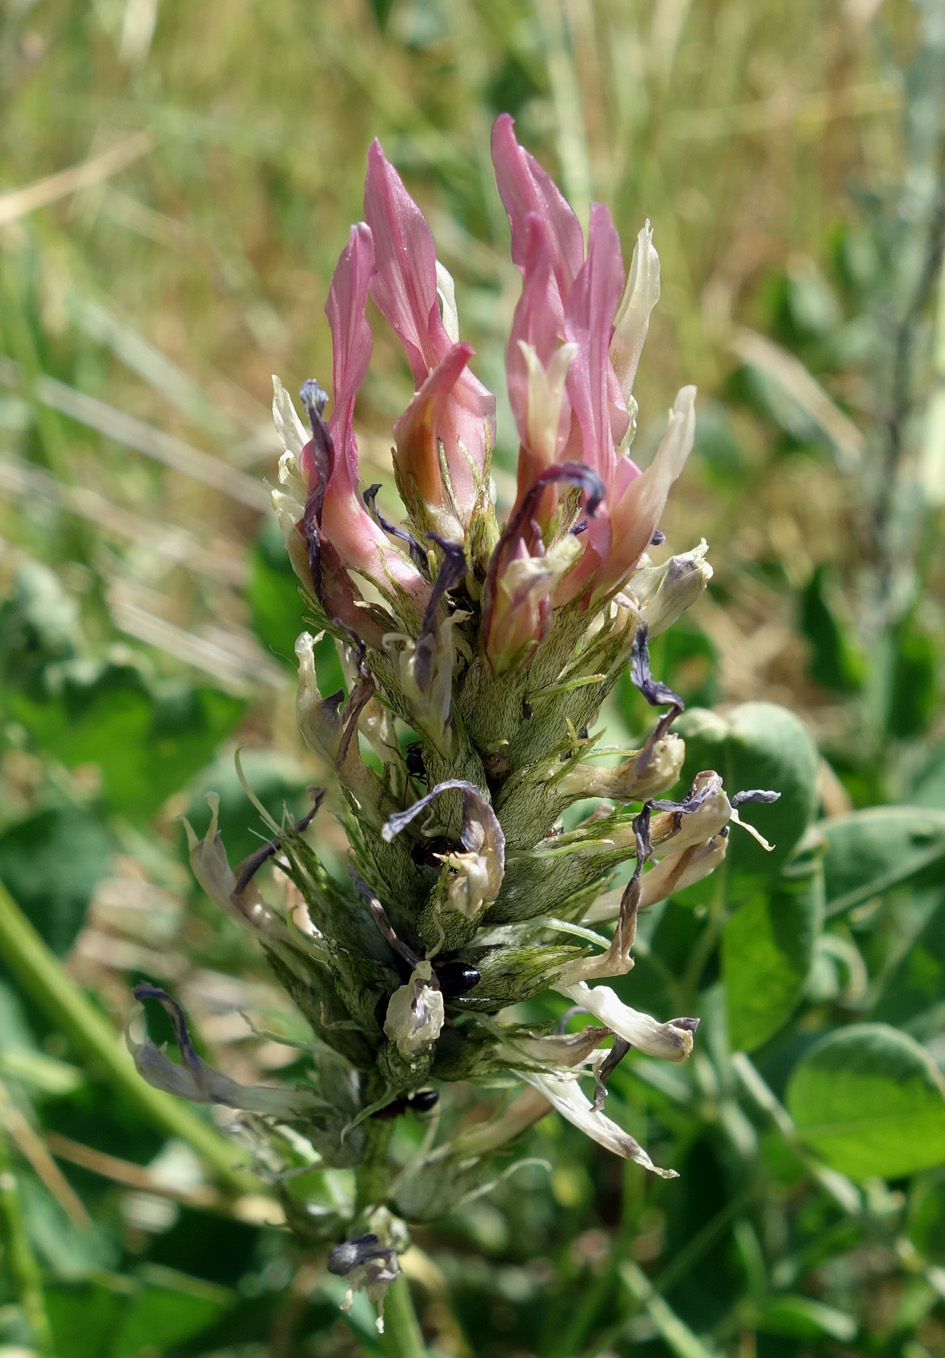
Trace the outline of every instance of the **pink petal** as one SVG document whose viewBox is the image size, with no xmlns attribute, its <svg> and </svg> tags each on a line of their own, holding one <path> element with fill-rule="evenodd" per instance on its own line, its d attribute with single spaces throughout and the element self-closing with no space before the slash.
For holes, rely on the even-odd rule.
<svg viewBox="0 0 945 1358">
<path fill-rule="evenodd" d="M 662 516 L 671 486 L 680 474 L 692 448 L 695 435 L 695 387 L 689 385 L 678 392 L 665 434 L 649 466 L 641 473 L 633 476 L 634 463 L 622 470 L 623 492 L 619 497 L 612 496 L 610 506 L 614 529 L 613 547 L 594 583 L 597 595 L 620 587 L 626 580 L 648 546 Z"/>
<path fill-rule="evenodd" d="M 518 467 L 518 495 L 519 501 L 536 477 L 549 463 L 545 460 L 537 460 L 529 442 L 529 388 L 528 367 L 520 345 L 525 342 L 534 348 L 540 361 L 545 367 L 554 355 L 558 340 L 564 338 L 564 314 L 553 272 L 551 245 L 546 224 L 534 213 L 526 217 L 527 243 L 522 291 L 515 313 L 509 339 L 506 364 L 509 397 L 522 445 Z M 570 410 L 565 400 L 560 419 L 561 443 L 566 436 Z M 550 461 L 556 459 L 557 448 Z"/>
<path fill-rule="evenodd" d="M 508 215 L 512 234 L 512 260 L 521 270 L 525 271 L 528 248 L 527 215 L 535 213 L 546 226 L 552 251 L 553 268 L 559 295 L 564 302 L 584 259 L 583 234 L 577 217 L 551 178 L 535 158 L 520 146 L 514 134 L 514 122 L 510 115 L 502 114 L 495 122 L 492 137 L 492 155 L 499 192 Z"/>
<path fill-rule="evenodd" d="M 352 440 L 348 438 L 351 429 L 356 395 L 367 370 L 372 350 L 372 333 L 364 314 L 370 281 L 374 272 L 374 247 L 371 232 L 365 223 L 352 226 L 347 246 L 340 257 L 334 273 L 325 310 L 328 317 L 333 343 L 333 411 L 328 423 L 333 438 L 344 446 L 348 457 Z M 351 472 L 357 476 L 356 460 Z"/>
<path fill-rule="evenodd" d="M 612 485 L 616 461 L 611 414 L 615 388 L 619 392 L 609 355 L 614 315 L 624 287 L 624 272 L 618 236 L 606 207 L 595 203 L 592 210 L 587 259 L 574 282 L 566 305 L 565 326 L 567 340 L 578 344 L 578 353 L 568 373 L 567 387 L 580 433 L 581 460 L 597 470 L 608 492 Z M 568 451 L 572 457 L 575 451 L 572 445 Z"/>
<path fill-rule="evenodd" d="M 376 272 L 371 285 L 371 295 L 404 346 L 418 388 L 451 344 L 440 316 L 436 285 L 436 258 L 433 238 L 425 218 L 406 190 L 400 177 L 384 155 L 379 142 L 375 141 L 369 149 L 364 203 L 366 219 L 373 235 L 376 255 Z"/>
<path fill-rule="evenodd" d="M 462 397 L 461 385 L 472 350 L 471 346 L 461 343 L 452 346 L 424 382 L 405 412 L 393 425 L 396 444 L 396 462 L 408 509 L 417 512 L 421 506 L 413 498 L 432 507 L 442 505 L 445 499 L 440 468 L 439 443 L 443 442 L 453 488 L 468 493 L 473 477 L 461 454 L 457 454 L 457 410 L 463 410 L 457 399 Z"/>
<path fill-rule="evenodd" d="M 374 240 L 377 267 L 370 286 L 372 296 L 404 345 L 418 391 L 441 362 L 454 363 L 455 348 L 441 317 L 437 292 L 435 247 L 428 224 L 376 141 L 369 150 L 365 194 L 365 212 Z M 495 398 L 464 365 L 453 381 L 451 402 L 438 405 L 436 435 L 443 443 L 450 476 L 453 503 L 463 524 L 468 523 L 478 492 L 470 463 L 481 471 L 495 438 Z M 437 504 L 444 504 L 443 487 Z"/>
</svg>

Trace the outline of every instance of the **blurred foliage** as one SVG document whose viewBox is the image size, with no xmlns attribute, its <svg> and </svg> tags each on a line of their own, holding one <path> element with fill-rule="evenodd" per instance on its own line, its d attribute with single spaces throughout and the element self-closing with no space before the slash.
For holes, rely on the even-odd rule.
<svg viewBox="0 0 945 1358">
<path fill-rule="evenodd" d="M 505 109 L 583 214 L 593 198 L 611 203 L 627 251 L 646 215 L 654 221 L 665 281 L 638 381 L 642 461 L 681 382 L 700 384 L 700 442 L 663 525 L 677 551 L 707 536 L 717 574 L 705 603 L 653 648 L 654 671 L 686 697 L 690 767 L 719 767 L 734 787 L 780 786 L 783 801 L 743 812 L 777 847 L 769 856 L 745 835 L 720 874 L 649 912 L 624 997 L 645 1010 L 703 1016 L 696 1056 L 678 1071 L 627 1060 L 611 1081 L 608 1112 L 682 1175 L 666 1184 L 608 1156 L 555 1117 L 543 1120 L 514 1152 L 538 1160 L 416 1237 L 406 1261 L 432 1354 L 500 1358 L 931 1356 L 945 1349 L 945 899 L 942 505 L 945 501 L 945 25 L 938 0 L 750 5 L 746 0 L 533 0 L 339 0 L 329 7 L 247 0 L 16 0 L 0 12 L 0 751 L 0 877 L 46 945 L 118 1030 L 136 979 L 174 982 L 213 1058 L 237 1078 L 304 1078 L 304 1056 L 262 1031 L 305 1039 L 258 956 L 192 887 L 174 814 L 205 824 L 203 792 L 216 787 L 234 853 L 268 834 L 231 770 L 237 744 L 253 791 L 272 814 L 299 809 L 317 772 L 299 755 L 290 672 L 301 605 L 264 508 L 277 450 L 267 413 L 273 369 L 292 387 L 331 368 L 323 306 L 329 274 L 359 206 L 365 147 L 377 135 L 430 215 L 481 376 L 500 396 L 499 490 L 508 493 L 514 458 L 501 369 L 517 285 L 487 154 L 490 121 Z M 375 1354 L 378 1341 L 366 1306 L 345 1319 L 323 1258 L 274 1227 L 275 1201 L 230 1183 L 93 1068 L 38 995 L 14 985 L 11 956 L 0 975 L 0 1347 L 66 1358 L 246 1358 Z M 390 418 L 404 407 L 409 378 L 384 334 L 359 406 L 365 479 L 386 481 Z M 629 685 L 608 722 L 639 731 L 649 719 Z M 424 1129 L 407 1117 L 398 1131 L 406 1156 Z"/>
</svg>

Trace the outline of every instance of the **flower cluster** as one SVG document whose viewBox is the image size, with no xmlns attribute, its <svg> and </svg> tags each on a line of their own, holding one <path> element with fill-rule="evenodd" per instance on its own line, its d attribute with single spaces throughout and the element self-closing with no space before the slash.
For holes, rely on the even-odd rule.
<svg viewBox="0 0 945 1358">
<path fill-rule="evenodd" d="M 692 1051 L 696 1017 L 655 1018 L 631 1008 L 603 981 L 630 971 L 638 911 L 707 875 L 722 860 L 736 811 L 717 774 L 703 771 L 677 801 L 665 800 L 683 768 L 683 742 L 670 728 L 683 702 L 650 675 L 648 643 L 697 598 L 710 576 L 705 544 L 655 565 L 649 558 L 667 496 L 694 443 L 694 387 L 680 390 L 658 449 L 644 471 L 628 454 L 636 430 L 635 375 L 659 288 L 659 261 L 648 222 L 638 235 L 628 274 L 608 208 L 593 206 L 588 235 L 550 177 L 516 139 L 510 116 L 495 123 L 492 157 L 522 284 L 507 350 L 508 392 L 520 443 L 515 501 L 503 525 L 497 520 L 490 467 L 496 433 L 494 397 L 471 372 L 472 348 L 461 340 L 452 279 L 437 259 L 428 223 L 376 142 L 369 151 L 363 222 L 353 227 L 332 279 L 326 309 L 333 342 L 331 398 L 312 380 L 301 388 L 307 428 L 277 378 L 273 410 L 284 448 L 273 503 L 312 618 L 341 651 L 347 689 L 324 696 L 316 678 L 316 636 L 299 637 L 298 727 L 336 780 L 351 848 L 350 882 L 339 882 L 322 866 L 305 822 L 273 828 L 273 840 L 247 862 L 231 870 L 214 822 L 202 841 L 191 832 L 192 865 L 201 883 L 226 912 L 254 930 L 278 978 L 312 1025 L 314 1084 L 304 1091 L 252 1094 L 198 1062 L 177 1011 L 183 1068 L 146 1044 L 135 1053 L 144 1077 L 182 1094 L 247 1109 L 252 1125 L 301 1133 L 320 1165 L 356 1168 L 358 1199 L 329 1213 L 300 1198 L 289 1174 L 279 1180 L 290 1222 L 313 1238 L 350 1237 L 332 1267 L 364 1271 L 376 1289 L 396 1271 L 395 1249 L 369 1216 L 383 1206 L 413 1221 L 435 1217 L 480 1182 L 484 1159 L 552 1107 L 614 1152 L 670 1178 L 603 1110 L 606 1077 L 630 1047 L 655 1058 L 682 1062 Z M 379 487 L 361 488 L 354 410 L 373 350 L 368 297 L 401 340 L 416 392 L 393 428 L 393 469 L 404 517 L 393 524 L 376 505 Z M 454 1127 L 393 1181 L 378 1175 L 394 1113 L 432 1108 L 441 1082 L 498 1078 L 527 1086 L 482 1127 Z M 590 724 L 627 666 L 634 682 L 660 715 L 640 748 L 605 768 Z M 593 1026 L 559 1034 L 500 1017 L 503 1009 L 552 989 L 593 1018 Z M 305 902 L 304 918 L 266 903 L 255 879 L 265 859 L 275 859 Z M 559 824 L 569 806 L 604 798 L 570 830 Z M 624 889 L 601 890 L 625 861 L 634 865 Z M 612 921 L 613 937 L 592 932 Z"/>
</svg>

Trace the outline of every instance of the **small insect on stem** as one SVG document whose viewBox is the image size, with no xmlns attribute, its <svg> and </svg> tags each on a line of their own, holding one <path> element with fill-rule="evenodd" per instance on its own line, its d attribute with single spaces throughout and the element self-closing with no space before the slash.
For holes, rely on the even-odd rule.
<svg viewBox="0 0 945 1358">
<path fill-rule="evenodd" d="M 391 1120 L 400 1115 L 409 1111 L 419 1115 L 428 1112 L 435 1106 L 439 1099 L 439 1093 L 434 1090 L 420 1090 L 394 1100 L 389 1104 L 373 1113 L 372 1117 L 381 1120 Z"/>
</svg>

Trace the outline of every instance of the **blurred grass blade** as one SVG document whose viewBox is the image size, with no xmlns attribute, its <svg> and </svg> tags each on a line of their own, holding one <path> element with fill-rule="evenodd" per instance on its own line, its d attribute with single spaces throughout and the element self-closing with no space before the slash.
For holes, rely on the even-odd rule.
<svg viewBox="0 0 945 1358">
<path fill-rule="evenodd" d="M 627 1259 L 622 1262 L 618 1270 L 621 1280 L 636 1299 L 640 1302 L 670 1351 L 679 1358 L 718 1358 L 717 1351 L 703 1343 L 656 1292 L 648 1278 L 634 1261 Z"/>
<path fill-rule="evenodd" d="M 0 226 L 17 220 L 42 207 L 47 206 L 81 189 L 101 183 L 150 151 L 153 145 L 153 138 L 149 132 L 139 132 L 103 153 L 22 187 L 0 195 Z"/>
<path fill-rule="evenodd" d="M 239 1153 L 236 1147 L 184 1105 L 146 1084 L 138 1075 L 129 1054 L 119 1044 L 118 1035 L 71 978 L 36 933 L 4 886 L 0 883 L 0 953 L 25 990 L 82 1055 L 110 1081 L 114 1090 L 163 1131 L 186 1142 L 205 1160 L 221 1183 L 234 1193 L 259 1192 L 258 1179 L 233 1165 Z"/>
<path fill-rule="evenodd" d="M 106 346 L 120 361 L 168 400 L 192 422 L 219 440 L 232 440 L 239 437 L 239 431 L 208 397 L 201 387 L 164 354 L 133 327 L 122 321 L 97 300 L 75 291 L 70 300 L 70 309 L 80 330 L 91 339 Z"/>
<path fill-rule="evenodd" d="M 0 1119 L 0 1229 L 0 1237 L 4 1245 L 3 1256 L 36 1346 L 35 1353 L 42 1358 L 55 1358 L 53 1339 L 46 1311 L 39 1265 L 33 1251 L 22 1212 L 16 1176 L 9 1155 L 3 1121 Z"/>
<path fill-rule="evenodd" d="M 88 1229 L 92 1222 L 83 1204 L 62 1173 L 50 1154 L 42 1137 L 38 1135 L 13 1101 L 4 1085 L 0 1082 L 0 1123 L 6 1130 L 7 1134 L 75 1226 L 82 1230 Z"/>
<path fill-rule="evenodd" d="M 798 358 L 769 338 L 753 331 L 742 329 L 736 332 L 730 343 L 730 350 L 744 363 L 754 367 L 778 383 L 825 435 L 834 448 L 838 467 L 843 471 L 852 472 L 862 468 L 865 448 L 863 436 L 860 431 L 839 408 L 821 385 Z"/>
<path fill-rule="evenodd" d="M 31 393 L 45 408 L 51 408 L 125 446 L 133 449 L 258 511 L 262 511 L 268 507 L 268 495 L 262 483 L 218 458 L 172 435 L 167 434 L 136 418 L 45 374 L 38 374 Z M 17 386 L 18 365 L 0 355 L 0 385 Z"/>
<path fill-rule="evenodd" d="M 185 528 L 154 521 L 116 504 L 90 486 L 65 484 L 43 469 L 16 459 L 0 457 L 0 490 L 27 500 L 38 498 L 93 523 L 107 536 L 147 544 L 149 549 L 172 563 L 182 565 L 191 575 L 204 575 L 239 588 L 245 583 L 246 569 L 236 544 L 228 540 L 224 543 L 217 537 L 209 547 Z"/>
</svg>

